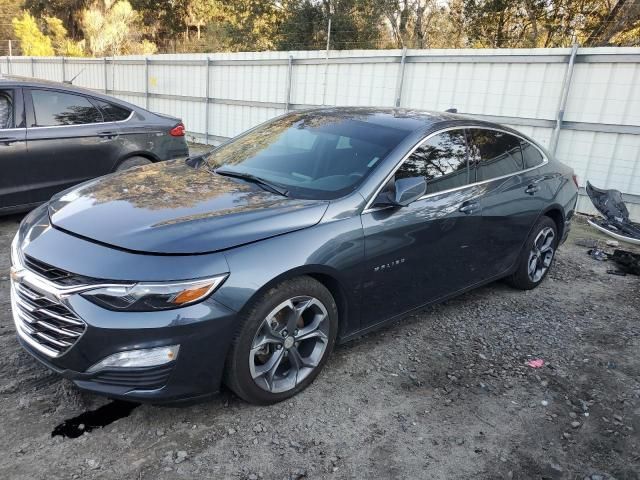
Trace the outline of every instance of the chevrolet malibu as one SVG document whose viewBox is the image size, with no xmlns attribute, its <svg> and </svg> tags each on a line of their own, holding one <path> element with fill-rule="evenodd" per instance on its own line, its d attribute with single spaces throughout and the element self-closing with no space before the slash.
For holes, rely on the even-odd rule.
<svg viewBox="0 0 640 480">
<path fill-rule="evenodd" d="M 223 383 L 243 399 L 260 405 L 284 400 L 306 388 L 319 374 L 336 343 L 345 342 L 428 305 L 502 278 L 517 289 L 534 289 L 550 270 L 556 249 L 566 238 L 578 196 L 575 175 L 532 140 L 509 128 L 454 114 L 395 109 L 327 108 L 287 114 L 254 128 L 203 156 L 142 166 L 96 179 L 61 193 L 26 216 L 12 244 L 11 303 L 19 342 L 40 362 L 84 389 L 113 398 L 158 403 L 203 399 L 217 392 Z"/>
</svg>

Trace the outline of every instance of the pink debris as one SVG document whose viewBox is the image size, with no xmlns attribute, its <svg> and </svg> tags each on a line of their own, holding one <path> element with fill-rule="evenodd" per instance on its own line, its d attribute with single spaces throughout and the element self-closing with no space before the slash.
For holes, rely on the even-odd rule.
<svg viewBox="0 0 640 480">
<path fill-rule="evenodd" d="M 542 359 L 532 359 L 534 360 L 529 360 L 527 363 L 527 365 L 533 368 L 540 368 L 544 366 L 544 360 Z"/>
</svg>

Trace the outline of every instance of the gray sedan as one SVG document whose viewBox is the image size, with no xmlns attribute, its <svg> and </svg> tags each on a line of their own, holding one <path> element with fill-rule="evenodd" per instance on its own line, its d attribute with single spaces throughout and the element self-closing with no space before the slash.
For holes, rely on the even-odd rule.
<svg viewBox="0 0 640 480">
<path fill-rule="evenodd" d="M 46 201 L 56 193 L 86 180 L 130 167 L 189 155 L 184 135 L 186 129 L 180 119 L 151 112 L 126 102 L 92 91 L 65 84 L 25 78 L 0 76 L 0 167 L 3 173 L 0 177 L 0 214 L 26 210 Z"/>
</svg>

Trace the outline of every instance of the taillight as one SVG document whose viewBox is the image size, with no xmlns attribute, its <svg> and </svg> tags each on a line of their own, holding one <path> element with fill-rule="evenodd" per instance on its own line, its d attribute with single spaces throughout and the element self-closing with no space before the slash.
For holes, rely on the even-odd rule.
<svg viewBox="0 0 640 480">
<path fill-rule="evenodd" d="M 575 184 L 577 188 L 579 188 L 578 177 L 576 174 L 573 174 L 572 176 L 574 183 Z"/>
<path fill-rule="evenodd" d="M 172 136 L 178 137 L 186 135 L 185 134 L 185 127 L 183 123 L 179 123 L 168 132 Z"/>
</svg>

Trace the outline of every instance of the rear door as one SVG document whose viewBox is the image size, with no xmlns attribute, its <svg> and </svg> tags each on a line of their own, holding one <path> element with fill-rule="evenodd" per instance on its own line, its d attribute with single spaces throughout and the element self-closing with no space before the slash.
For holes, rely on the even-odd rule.
<svg viewBox="0 0 640 480">
<path fill-rule="evenodd" d="M 470 152 L 470 159 L 475 175 L 475 181 L 481 184 L 484 192 L 480 199 L 482 214 L 482 236 L 485 240 L 483 247 L 478 253 L 488 277 L 503 274 L 513 265 L 530 230 L 544 206 L 552 199 L 551 191 L 542 174 L 530 169 L 525 163 L 524 152 L 529 158 L 537 153 L 542 164 L 541 152 L 533 145 L 521 138 L 500 130 L 484 128 L 469 128 L 467 132 Z"/>
<path fill-rule="evenodd" d="M 89 96 L 52 89 L 33 88 L 26 91 L 27 109 L 27 136 L 29 159 L 29 182 L 31 186 L 31 200 L 35 202 L 46 201 L 54 194 L 68 187 L 86 180 L 111 172 L 120 157 L 121 148 L 117 123 L 105 121 L 104 116 Z"/>
<path fill-rule="evenodd" d="M 441 133 L 428 139 L 411 154 L 395 173 L 394 179 L 421 176 L 427 180 L 427 194 L 407 207 L 364 210 L 362 217 L 365 240 L 365 253 L 366 259 L 363 289 L 362 326 L 369 326 L 428 302 L 452 294 L 481 280 L 484 272 L 477 270 L 478 253 L 482 248 L 483 240 L 479 234 L 482 220 L 479 198 L 482 192 L 471 184 L 464 130 L 455 130 Z"/>
<path fill-rule="evenodd" d="M 28 187 L 25 180 L 25 168 L 27 151 L 26 142 L 26 132 L 24 120 L 22 88 L 2 88 L 0 92 L 0 210 L 28 203 Z"/>
</svg>

